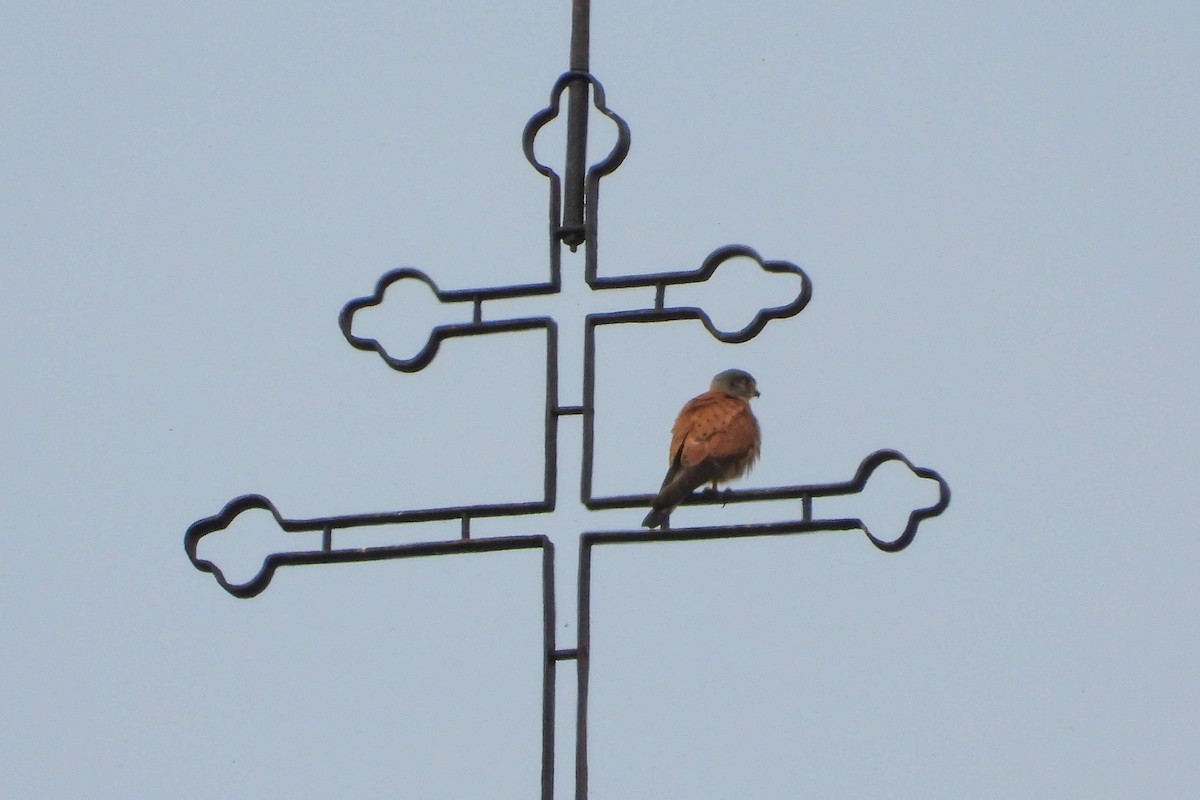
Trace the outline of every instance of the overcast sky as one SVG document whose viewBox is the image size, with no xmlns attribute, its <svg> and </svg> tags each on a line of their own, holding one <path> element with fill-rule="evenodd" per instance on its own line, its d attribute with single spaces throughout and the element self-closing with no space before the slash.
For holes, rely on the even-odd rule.
<svg viewBox="0 0 1200 800">
<path fill-rule="evenodd" d="M 600 269 L 606 275 L 694 269 L 717 247 L 736 242 L 803 267 L 814 284 L 809 308 L 744 345 L 719 344 L 697 323 L 613 327 L 597 339 L 597 492 L 653 492 L 662 478 L 672 417 L 719 370 L 737 365 L 757 376 L 764 456 L 743 487 L 844 481 L 869 452 L 890 446 L 948 479 L 954 500 L 898 555 L 878 551 L 860 533 L 604 548 L 594 562 L 590 748 L 592 798 L 1187 798 L 1200 796 L 1200 608 L 1197 470 L 1200 319 L 1200 7 L 1194 3 L 819 4 L 594 2 L 591 67 L 632 132 L 631 154 L 601 188 Z M 424 371 L 403 375 L 340 337 L 337 312 L 393 267 L 419 267 L 447 290 L 545 279 L 547 184 L 522 157 L 520 133 L 567 65 L 569 2 L 518 3 L 8 3 L 0 11 L 0 252 L 5 413 L 2 419 L 0 796 L 18 798 L 536 798 L 539 784 L 541 668 L 540 560 L 533 551 L 282 569 L 259 598 L 235 600 L 185 558 L 183 531 L 243 492 L 263 492 L 290 518 L 537 499 L 541 489 L 544 336 L 531 332 L 453 340 Z M 475 533 L 552 533 L 561 544 L 559 638 L 574 641 L 572 548 L 578 531 L 636 527 L 644 509 L 585 514 L 575 503 L 579 426 L 572 418 L 559 429 L 565 483 L 557 515 L 478 524 Z M 578 288 L 582 259 L 567 254 L 565 297 L 497 306 L 488 318 L 553 313 L 574 353 L 584 311 L 648 306 L 653 292 L 593 293 Z M 677 296 L 737 326 L 788 289 L 731 264 L 714 285 Z M 219 557 L 253 575 L 255 547 L 312 546 L 247 515 Z M 457 525 L 432 524 L 346 533 L 346 546 L 454 538 Z M 735 505 L 687 510 L 689 525 L 786 518 L 794 507 Z M 562 401 L 579 402 L 577 362 L 563 358 Z M 593 161 L 611 145 L 612 127 L 595 124 Z M 537 144 L 549 164 L 557 128 Z"/>
</svg>

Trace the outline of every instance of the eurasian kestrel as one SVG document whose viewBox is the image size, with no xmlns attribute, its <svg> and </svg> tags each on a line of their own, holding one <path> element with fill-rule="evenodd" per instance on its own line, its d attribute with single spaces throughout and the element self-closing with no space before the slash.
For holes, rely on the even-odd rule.
<svg viewBox="0 0 1200 800">
<path fill-rule="evenodd" d="M 668 471 L 650 512 L 643 521 L 643 526 L 653 528 L 665 524 L 675 507 L 698 487 L 710 482 L 715 491 L 718 483 L 734 480 L 747 472 L 759 457 L 761 440 L 759 426 L 750 408 L 749 400 L 760 395 L 753 377 L 742 370 L 730 369 L 715 375 L 708 391 L 690 400 L 679 413 L 672 430 Z"/>
</svg>

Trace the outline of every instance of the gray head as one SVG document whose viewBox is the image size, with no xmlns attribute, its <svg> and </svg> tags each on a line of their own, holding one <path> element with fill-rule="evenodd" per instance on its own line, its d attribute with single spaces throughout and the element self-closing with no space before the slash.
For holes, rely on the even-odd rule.
<svg viewBox="0 0 1200 800">
<path fill-rule="evenodd" d="M 760 396 L 755 379 L 747 372 L 737 369 L 729 369 L 718 374 L 713 378 L 710 389 L 721 391 L 731 396 L 748 400 L 754 397 Z"/>
</svg>

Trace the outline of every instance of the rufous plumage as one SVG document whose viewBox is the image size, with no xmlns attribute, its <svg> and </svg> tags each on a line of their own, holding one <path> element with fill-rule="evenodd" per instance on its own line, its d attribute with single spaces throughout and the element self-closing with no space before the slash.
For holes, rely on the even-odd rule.
<svg viewBox="0 0 1200 800">
<path fill-rule="evenodd" d="M 761 439 L 759 425 L 750 408 L 749 400 L 760 395 L 753 377 L 742 370 L 730 369 L 717 374 L 713 379 L 709 390 L 686 403 L 673 425 L 669 456 L 669 468 L 660 490 L 642 524 L 647 528 L 669 527 L 669 516 L 678 504 L 700 486 L 710 483 L 715 491 L 718 484 L 736 479 L 748 472 L 760 455 Z"/>
</svg>

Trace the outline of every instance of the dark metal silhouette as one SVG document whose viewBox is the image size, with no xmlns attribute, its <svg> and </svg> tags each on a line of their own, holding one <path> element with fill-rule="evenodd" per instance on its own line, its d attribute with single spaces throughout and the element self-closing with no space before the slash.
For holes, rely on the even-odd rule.
<svg viewBox="0 0 1200 800">
<path fill-rule="evenodd" d="M 796 515 L 772 523 L 583 533 L 579 538 L 578 647 L 557 648 L 553 541 L 542 535 L 475 538 L 471 531 L 473 519 L 551 513 L 558 499 L 558 418 L 578 414 L 584 419 L 580 501 L 588 510 L 648 507 L 655 493 L 602 497 L 593 494 L 596 330 L 599 326 L 697 320 L 720 342 L 742 343 L 756 337 L 770 321 L 797 315 L 811 299 L 811 282 L 803 270 L 790 262 L 764 260 L 754 249 L 736 244 L 717 249 L 695 271 L 599 277 L 597 266 L 597 227 L 600 179 L 620 166 L 630 148 L 629 126 L 607 106 L 602 85 L 587 70 L 587 0 L 574 0 L 571 69 L 555 81 L 548 106 L 531 117 L 521 140 L 527 159 L 549 182 L 549 278 L 545 282 L 471 289 L 443 290 L 424 272 L 406 267 L 381 276 L 372 294 L 348 302 L 338 318 L 342 333 L 353 347 L 378 354 L 389 367 L 401 372 L 417 372 L 432 363 L 444 339 L 539 330 L 546 335 L 546 394 L 544 416 L 544 490 L 542 498 L 501 503 L 376 512 L 300 519 L 285 518 L 268 498 L 254 494 L 234 498 L 219 513 L 192 523 L 185 535 L 185 551 L 197 569 L 212 574 L 223 589 L 239 598 L 254 597 L 266 589 L 279 567 L 539 548 L 542 555 L 544 649 L 543 680 L 542 799 L 552 800 L 554 768 L 555 672 L 558 661 L 576 661 L 578 683 L 576 733 L 576 799 L 587 797 L 586 733 L 590 626 L 591 557 L 594 547 L 672 541 L 785 535 L 827 531 L 862 531 L 878 549 L 894 553 L 910 545 L 921 523 L 945 510 L 951 497 L 948 485 L 935 470 L 917 467 L 896 450 L 879 450 L 867 456 L 850 479 L 829 483 L 696 493 L 683 505 L 797 500 Z M 585 279 L 591 289 L 654 287 L 654 303 L 648 308 L 587 315 L 585 323 L 582 405 L 562 406 L 558 398 L 558 328 L 548 315 L 484 322 L 483 307 L 489 300 L 555 294 L 561 288 L 561 248 L 585 245 Z M 707 281 L 722 264 L 733 258 L 752 258 L 764 271 L 797 276 L 800 288 L 789 301 L 761 310 L 744 329 L 722 332 L 702 308 L 667 306 L 668 287 Z M 435 326 L 423 348 L 408 358 L 390 354 L 380 342 L 354 334 L 355 314 L 382 302 L 388 288 L 406 279 L 423 283 L 442 304 L 471 304 L 471 322 Z M 937 484 L 937 501 L 910 512 L 906 526 L 896 538 L 885 537 L 855 517 L 820 519 L 813 516 L 813 499 L 861 493 L 875 470 L 892 461 L 906 466 L 917 477 Z M 241 583 L 229 580 L 218 565 L 197 555 L 202 538 L 227 528 L 239 514 L 256 509 L 268 511 L 285 532 L 323 532 L 321 547 L 265 554 L 258 574 Z M 436 520 L 460 520 L 458 539 L 358 548 L 335 547 L 334 532 L 360 527 L 428 522 Z M 569 96 L 565 187 L 556 170 L 535 160 L 533 145 L 538 132 L 558 115 L 564 91 Z M 594 165 L 585 166 L 588 102 L 618 127 L 613 151 Z"/>
</svg>

